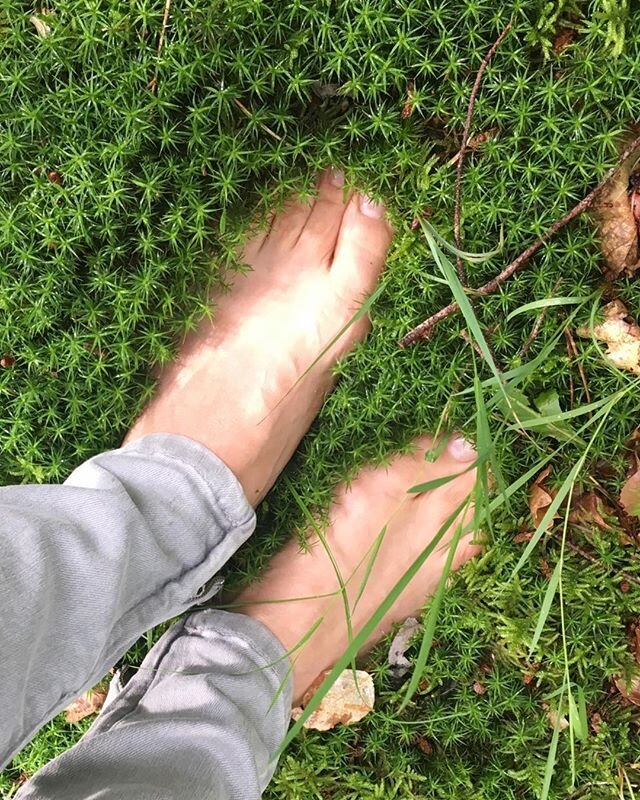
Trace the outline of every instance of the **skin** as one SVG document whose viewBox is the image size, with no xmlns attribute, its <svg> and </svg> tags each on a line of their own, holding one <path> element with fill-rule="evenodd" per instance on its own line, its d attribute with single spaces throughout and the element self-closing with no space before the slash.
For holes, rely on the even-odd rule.
<svg viewBox="0 0 640 800">
<path fill-rule="evenodd" d="M 234 472 L 254 506 L 266 495 L 301 440 L 334 384 L 333 367 L 370 329 L 366 317 L 351 327 L 303 378 L 299 379 L 322 350 L 345 325 L 376 286 L 393 234 L 382 207 L 359 195 L 345 196 L 343 174 L 331 169 L 320 177 L 317 197 L 309 204 L 292 199 L 283 212 L 273 218 L 269 230 L 255 234 L 246 245 L 243 258 L 252 270 L 234 276 L 231 292 L 215 298 L 216 317 L 186 339 L 176 360 L 161 373 L 157 393 L 129 433 L 127 442 L 156 431 L 187 435 L 215 452 Z M 338 488 L 325 535 L 345 583 L 351 607 L 359 593 L 369 554 L 383 526 L 388 526 L 363 592 L 351 613 L 354 632 L 359 630 L 409 566 L 473 489 L 475 452 L 461 438 L 451 438 L 436 461 L 424 460 L 434 442 L 426 436 L 416 442 L 414 452 L 393 459 L 386 468 L 365 468 L 350 486 Z M 293 540 L 275 556 L 263 580 L 244 591 L 236 601 L 241 611 L 264 623 L 290 652 L 316 622 L 321 621 L 311 639 L 292 656 L 295 700 L 299 699 L 318 674 L 335 662 L 348 644 L 345 612 L 334 565 L 313 532 L 303 553 Z M 416 612 L 438 585 L 456 522 L 405 590 L 368 644 L 384 635 L 392 624 Z M 415 484 L 450 475 L 458 476 L 431 492 L 409 496 L 406 491 Z M 469 535 L 461 539 L 454 557 L 454 569 L 478 552 Z"/>
</svg>

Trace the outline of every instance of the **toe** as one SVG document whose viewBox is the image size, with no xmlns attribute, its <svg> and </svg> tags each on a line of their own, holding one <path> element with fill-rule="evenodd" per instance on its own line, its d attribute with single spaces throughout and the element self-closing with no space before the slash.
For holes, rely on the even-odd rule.
<svg viewBox="0 0 640 800">
<path fill-rule="evenodd" d="M 468 561 L 481 554 L 481 547 L 479 544 L 475 543 L 474 534 L 469 534 L 461 538 L 455 552 L 452 564 L 452 569 L 456 570 Z"/>
<path fill-rule="evenodd" d="M 374 289 L 382 269 L 393 234 L 392 228 L 385 217 L 385 211 L 383 206 L 372 202 L 362 195 L 353 195 L 343 215 L 331 268 L 332 276 L 339 285 L 343 295 L 360 298 Z"/>
<path fill-rule="evenodd" d="M 313 201 L 310 202 L 297 198 L 287 201 L 282 211 L 274 215 L 270 230 L 263 243 L 262 249 L 276 250 L 278 255 L 283 255 L 294 247 L 300 237 L 301 233 L 304 228 L 309 217 L 313 206 Z"/>
<path fill-rule="evenodd" d="M 331 169 L 324 172 L 320 177 L 318 185 L 318 193 L 298 240 L 297 247 L 313 254 L 314 258 L 328 266 L 335 249 L 339 234 L 344 213 L 348 206 L 348 197 L 345 193 L 344 186 L 344 175 L 340 170 Z"/>
</svg>

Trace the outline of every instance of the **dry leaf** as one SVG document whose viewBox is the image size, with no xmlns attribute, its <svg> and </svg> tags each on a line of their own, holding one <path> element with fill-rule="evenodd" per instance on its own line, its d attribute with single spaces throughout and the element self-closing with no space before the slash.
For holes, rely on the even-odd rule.
<svg viewBox="0 0 640 800">
<path fill-rule="evenodd" d="M 604 530 L 613 530 L 612 526 L 605 521 L 603 514 L 612 514 L 615 512 L 594 492 L 587 492 L 577 497 L 572 506 L 569 521 L 573 524 L 591 528 L 595 526 Z"/>
<path fill-rule="evenodd" d="M 391 644 L 388 655 L 388 663 L 390 667 L 390 672 L 393 677 L 398 679 L 403 677 L 411 671 L 411 662 L 406 658 L 405 654 L 411 643 L 412 638 L 418 631 L 422 630 L 422 626 L 417 619 L 411 617 L 406 619 L 396 634 Z"/>
<path fill-rule="evenodd" d="M 476 151 L 487 142 L 496 139 L 500 133 L 500 128 L 494 127 L 471 136 L 468 140 L 466 145 L 469 150 Z"/>
<path fill-rule="evenodd" d="M 606 356 L 611 363 L 621 369 L 640 374 L 640 328 L 629 315 L 626 307 L 619 299 L 607 304 L 603 309 L 604 317 L 603 322 L 595 326 L 592 330 L 587 327 L 577 328 L 578 336 L 588 338 L 592 336 L 608 345 Z"/>
<path fill-rule="evenodd" d="M 34 26 L 38 35 L 42 39 L 46 39 L 51 33 L 51 29 L 49 25 L 37 16 L 33 15 L 30 17 L 30 21 Z"/>
<path fill-rule="evenodd" d="M 569 722 L 566 717 L 563 716 L 559 718 L 556 710 L 552 709 L 545 703 L 543 703 L 543 707 L 547 712 L 547 717 L 552 728 L 555 729 L 557 725 L 561 731 L 566 730 L 569 726 Z"/>
<path fill-rule="evenodd" d="M 418 736 L 415 743 L 420 750 L 424 755 L 429 756 L 433 754 L 433 747 L 428 739 L 424 736 Z"/>
<path fill-rule="evenodd" d="M 529 494 L 529 509 L 536 527 L 540 524 L 548 508 L 551 504 L 554 496 L 542 485 L 551 472 L 551 468 L 547 467 L 537 476 L 531 487 Z M 547 529 L 551 528 L 554 520 L 558 516 L 556 512 L 548 523 Z"/>
<path fill-rule="evenodd" d="M 331 730 L 339 724 L 351 724 L 359 721 L 373 709 L 375 698 L 373 679 L 369 673 L 359 670 L 344 670 L 327 693 L 318 706 L 303 724 L 305 728 L 321 731 Z M 310 701 L 318 688 L 329 673 L 328 669 L 319 675 L 304 695 L 302 702 L 302 707 L 294 708 L 292 712 L 292 718 L 296 720 L 300 718 L 303 709 Z"/>
<path fill-rule="evenodd" d="M 627 683 L 625 679 L 621 677 L 615 677 L 614 680 L 615 685 L 624 700 L 634 705 L 640 705 L 640 677 L 635 677 L 632 679 L 627 688 Z"/>
<path fill-rule="evenodd" d="M 80 697 L 75 700 L 64 710 L 65 720 L 69 723 L 76 723 L 91 715 L 100 711 L 105 701 L 107 694 L 107 690 L 101 687 L 97 687 L 87 691 Z"/>
<path fill-rule="evenodd" d="M 569 28 L 563 28 L 558 31 L 554 39 L 552 49 L 555 55 L 559 55 L 576 39 L 576 33 L 575 29 Z"/>
<path fill-rule="evenodd" d="M 620 495 L 620 503 L 624 510 L 630 515 L 640 517 L 640 470 L 636 470 L 627 480 L 623 486 Z"/>
<path fill-rule="evenodd" d="M 638 159 L 639 152 L 635 152 L 624 161 L 613 177 L 599 193 L 593 207 L 593 215 L 598 225 L 602 252 L 607 266 L 606 278 L 614 279 L 624 272 L 633 274 L 640 265 L 638 258 L 638 229 L 632 206 L 629 190 L 631 174 Z"/>
<path fill-rule="evenodd" d="M 414 81 L 409 81 L 407 85 L 407 98 L 402 110 L 401 115 L 403 119 L 409 118 L 413 112 L 415 104 L 414 85 Z"/>
</svg>

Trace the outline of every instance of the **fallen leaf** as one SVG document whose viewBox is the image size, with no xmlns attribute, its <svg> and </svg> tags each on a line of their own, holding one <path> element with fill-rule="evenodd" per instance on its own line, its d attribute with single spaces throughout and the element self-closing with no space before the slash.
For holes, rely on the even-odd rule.
<svg viewBox="0 0 640 800">
<path fill-rule="evenodd" d="M 310 715 L 303 725 L 307 729 L 322 731 L 331 730 L 339 724 L 349 725 L 359 721 L 373 709 L 375 698 L 375 693 L 373 680 L 370 674 L 361 670 L 354 671 L 349 669 L 343 671 L 321 701 L 319 705 Z M 292 710 L 292 717 L 295 721 L 300 718 L 304 707 L 308 704 L 321 684 L 329 673 L 329 669 L 319 675 L 304 695 L 301 706 Z"/>
<path fill-rule="evenodd" d="M 616 676 L 614 680 L 615 685 L 623 699 L 629 703 L 640 706 L 640 677 L 633 677 L 627 686 L 627 680 L 620 676 Z"/>
<path fill-rule="evenodd" d="M 629 315 L 626 306 L 619 300 L 614 300 L 606 305 L 603 310 L 604 319 L 602 323 L 595 325 L 593 329 L 584 326 L 577 329 L 578 335 L 585 338 L 591 338 L 592 336 L 608 345 L 606 357 L 614 366 L 640 375 L 640 328 Z"/>
<path fill-rule="evenodd" d="M 640 517 L 640 469 L 638 469 L 627 479 L 620 493 L 620 503 L 626 513 L 633 516 Z"/>
<path fill-rule="evenodd" d="M 409 81 L 407 85 L 407 98 L 402 110 L 401 115 L 403 119 L 409 118 L 413 112 L 415 104 L 414 87 L 414 81 Z"/>
<path fill-rule="evenodd" d="M 34 26 L 38 35 L 42 39 L 46 39 L 51 33 L 51 29 L 49 25 L 44 21 L 38 17 L 34 15 L 30 16 L 30 21 Z"/>
<path fill-rule="evenodd" d="M 575 29 L 567 28 L 561 28 L 556 35 L 553 42 L 552 49 L 555 55 L 559 55 L 575 40 L 576 34 Z"/>
<path fill-rule="evenodd" d="M 484 131 L 483 131 L 469 138 L 467 142 L 467 147 L 469 150 L 476 151 L 484 144 L 497 138 L 500 133 L 500 128 L 494 127 Z"/>
<path fill-rule="evenodd" d="M 100 711 L 105 701 L 107 694 L 107 690 L 101 687 L 97 687 L 87 691 L 71 703 L 64 711 L 65 720 L 69 723 L 76 723 L 91 715 Z"/>
<path fill-rule="evenodd" d="M 569 520 L 572 524 L 591 528 L 595 526 L 604 530 L 613 530 L 612 526 L 604 519 L 603 514 L 613 514 L 614 510 L 609 506 L 594 492 L 586 492 L 576 498 L 572 505 Z"/>
<path fill-rule="evenodd" d="M 566 730 L 569 726 L 569 722 L 565 716 L 559 718 L 556 710 L 550 708 L 547 703 L 543 703 L 543 707 L 547 712 L 547 717 L 552 728 L 554 729 L 558 726 L 561 731 Z"/>
<path fill-rule="evenodd" d="M 411 662 L 406 658 L 405 654 L 410 646 L 412 639 L 417 632 L 422 630 L 422 626 L 417 619 L 411 617 L 406 619 L 396 634 L 390 646 L 388 654 L 388 663 L 390 667 L 389 673 L 395 678 L 402 678 L 411 671 Z"/>
<path fill-rule="evenodd" d="M 598 225 L 602 253 L 607 267 L 606 276 L 610 281 L 625 272 L 632 275 L 640 265 L 638 258 L 638 230 L 632 207 L 629 191 L 629 185 L 632 172 L 638 160 L 638 152 L 634 152 L 625 160 L 612 178 L 599 193 L 593 207 L 593 215 Z"/>
<path fill-rule="evenodd" d="M 599 733 L 603 722 L 602 716 L 597 712 L 591 714 L 589 721 L 591 728 L 596 735 Z"/>
<path fill-rule="evenodd" d="M 529 509 L 536 528 L 541 522 L 548 508 L 553 502 L 553 495 L 542 485 L 551 472 L 551 468 L 547 467 L 537 476 L 532 485 L 529 494 Z M 554 520 L 558 516 L 556 512 L 547 525 L 547 529 L 551 528 Z"/>
<path fill-rule="evenodd" d="M 513 541 L 514 543 L 518 544 L 530 541 L 533 537 L 533 531 L 525 531 L 520 532 L 514 536 Z"/>
<path fill-rule="evenodd" d="M 415 743 L 420 750 L 424 755 L 429 756 L 433 754 L 433 747 L 428 739 L 424 736 L 418 736 Z"/>
</svg>

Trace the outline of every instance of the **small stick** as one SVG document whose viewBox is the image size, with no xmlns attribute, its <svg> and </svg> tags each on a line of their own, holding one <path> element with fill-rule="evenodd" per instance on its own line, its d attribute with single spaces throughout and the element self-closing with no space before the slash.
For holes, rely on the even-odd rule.
<svg viewBox="0 0 640 800">
<path fill-rule="evenodd" d="M 530 334 L 518 354 L 518 357 L 522 358 L 528 351 L 539 334 L 543 322 L 546 316 L 549 306 L 544 306 L 536 319 Z M 562 281 L 561 277 L 556 283 L 549 296 L 550 298 L 554 296 Z"/>
<path fill-rule="evenodd" d="M 598 194 L 610 180 L 624 162 L 636 149 L 640 148 L 640 134 L 622 151 L 615 164 L 607 172 L 599 184 L 568 212 L 561 218 L 555 222 L 534 242 L 525 249 L 522 253 L 494 278 L 480 288 L 469 290 L 471 295 L 485 296 L 493 293 L 516 272 L 524 266 L 551 238 L 571 221 L 585 211 L 592 205 Z M 406 347 L 430 336 L 433 328 L 442 320 L 459 311 L 459 305 L 454 302 L 443 308 L 416 327 L 401 339 L 399 343 L 401 347 Z"/>
<path fill-rule="evenodd" d="M 268 125 L 262 123 L 258 123 L 261 129 L 263 130 L 277 141 L 282 141 L 283 137 L 278 134 L 267 126 Z M 252 119 L 252 113 L 241 101 L 236 98 L 231 98 L 236 105 L 248 118 Z"/>
<path fill-rule="evenodd" d="M 590 562 L 604 567 L 616 577 L 620 576 L 629 582 L 640 585 L 640 579 L 631 574 L 624 572 L 626 571 L 614 572 L 605 566 L 601 560 L 591 553 L 585 550 L 571 541 L 570 539 L 566 538 L 565 543 L 569 548 L 582 557 Z M 555 533 L 551 533 L 555 539 L 561 543 L 563 538 Z"/>
<path fill-rule="evenodd" d="M 470 136 L 471 125 L 476 101 L 484 73 L 491 59 L 505 37 L 512 27 L 511 21 L 503 30 L 497 39 L 485 55 L 478 69 L 472 90 L 470 95 L 460 149 L 457 155 L 455 191 L 454 224 L 454 238 L 456 249 L 461 250 L 461 202 L 464 161 Z M 464 285 L 466 282 L 462 258 L 458 254 L 456 264 L 459 279 Z"/>
<path fill-rule="evenodd" d="M 172 0 L 166 0 L 164 8 L 164 12 L 161 31 L 159 39 L 159 43 L 158 47 L 157 56 L 159 59 L 165 39 L 166 31 L 167 31 Z"/>
<path fill-rule="evenodd" d="M 581 379 L 585 393 L 586 399 L 589 404 L 592 402 L 586 376 L 582 364 L 578 359 L 578 352 L 574 337 L 569 329 L 565 327 L 564 332 L 568 348 L 572 356 L 576 359 L 576 363 Z"/>
<path fill-rule="evenodd" d="M 159 39 L 158 47 L 156 57 L 156 67 L 154 76 L 148 83 L 147 88 L 154 93 L 157 91 L 159 60 L 164 43 L 168 26 L 172 0 L 165 0 L 163 19 Z"/>
</svg>

